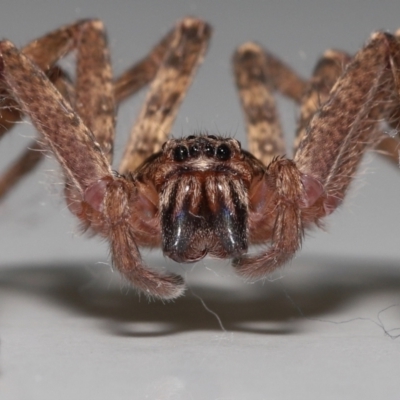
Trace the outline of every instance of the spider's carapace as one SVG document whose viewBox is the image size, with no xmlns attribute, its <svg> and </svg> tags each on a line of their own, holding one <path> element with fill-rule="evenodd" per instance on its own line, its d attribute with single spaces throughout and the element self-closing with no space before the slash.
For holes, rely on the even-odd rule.
<svg viewBox="0 0 400 400">
<path fill-rule="evenodd" d="M 134 175 L 134 179 L 143 183 L 148 187 L 153 187 L 159 198 L 159 208 L 153 218 L 159 218 L 161 247 L 165 255 L 179 262 L 191 262 L 199 260 L 208 254 L 221 258 L 233 258 L 247 252 L 248 246 L 249 195 L 253 182 L 261 180 L 264 174 L 264 166 L 247 152 L 243 151 L 238 140 L 206 135 L 190 136 L 184 139 L 173 139 L 166 142 L 161 151 L 144 163 Z"/>
</svg>

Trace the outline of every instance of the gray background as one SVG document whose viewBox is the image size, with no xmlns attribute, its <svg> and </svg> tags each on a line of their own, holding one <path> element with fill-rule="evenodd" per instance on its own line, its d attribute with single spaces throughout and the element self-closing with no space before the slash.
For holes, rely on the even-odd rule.
<svg viewBox="0 0 400 400">
<path fill-rule="evenodd" d="M 398 171 L 374 154 L 366 159 L 343 207 L 327 220 L 325 232 L 318 230 L 309 233 L 301 252 L 290 264 L 266 281 L 251 285 L 235 277 L 228 263 L 205 260 L 193 266 L 177 266 L 154 252 L 145 252 L 148 263 L 177 270 L 190 282 L 187 296 L 172 303 L 150 302 L 125 286 L 109 265 L 107 244 L 99 240 L 82 237 L 61 196 L 62 180 L 56 164 L 49 159 L 0 205 L 0 398 L 5 399 L 110 399 L 227 399 L 338 398 L 400 398 L 400 339 L 392 340 L 384 333 L 400 334 L 400 262 L 397 207 L 400 191 Z M 230 70 L 230 58 L 235 47 L 248 40 L 258 40 L 305 76 L 309 75 L 317 59 L 325 49 L 333 47 L 355 52 L 375 29 L 393 31 L 400 27 L 400 3 L 396 1 L 148 1 L 54 1 L 3 0 L 0 9 L 0 36 L 21 45 L 63 24 L 87 17 L 100 17 L 107 26 L 115 74 L 119 73 L 145 54 L 176 21 L 186 15 L 198 16 L 210 22 L 215 30 L 211 47 L 181 110 L 173 131 L 177 135 L 203 130 L 243 137 L 243 121 Z M 35 133 L 29 123 L 24 122 L 3 140 L 0 147 L 0 168 L 12 160 Z M 143 93 L 120 108 L 117 130 L 119 154 L 143 98 Z M 289 102 L 280 99 L 280 111 L 289 144 L 295 127 L 296 108 Z M 73 66 L 72 58 L 65 63 Z"/>
</svg>

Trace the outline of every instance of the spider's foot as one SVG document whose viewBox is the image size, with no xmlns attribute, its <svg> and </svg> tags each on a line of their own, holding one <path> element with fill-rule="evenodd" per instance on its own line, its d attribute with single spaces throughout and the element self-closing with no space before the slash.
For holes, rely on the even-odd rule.
<svg viewBox="0 0 400 400">
<path fill-rule="evenodd" d="M 185 288 L 185 284 L 183 279 L 180 275 L 168 274 L 170 275 L 158 276 L 153 276 L 149 279 L 143 279 L 146 277 L 139 277 L 140 283 L 136 275 L 134 284 L 141 292 L 150 297 L 154 297 L 163 300 L 171 300 L 175 299 L 179 297 L 184 294 Z"/>
<path fill-rule="evenodd" d="M 271 273 L 288 261 L 293 257 L 293 253 L 288 253 L 272 247 L 265 253 L 262 253 L 258 255 L 250 256 L 246 255 L 233 260 L 233 266 L 237 274 L 251 280 L 256 280 L 262 278 Z"/>
</svg>

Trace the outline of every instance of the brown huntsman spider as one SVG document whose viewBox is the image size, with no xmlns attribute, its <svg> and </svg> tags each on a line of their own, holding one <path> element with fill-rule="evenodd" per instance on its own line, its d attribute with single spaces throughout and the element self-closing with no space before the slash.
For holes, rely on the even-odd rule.
<svg viewBox="0 0 400 400">
<path fill-rule="evenodd" d="M 65 196 L 69 208 L 79 219 L 84 227 L 108 239 L 114 265 L 127 280 L 144 293 L 164 299 L 176 298 L 184 292 L 184 282 L 180 276 L 160 273 L 148 268 L 142 260 L 138 247 L 161 247 L 164 254 L 177 262 L 195 262 L 208 255 L 220 258 L 231 258 L 238 274 L 251 279 L 261 278 L 291 259 L 300 246 L 306 229 L 317 224 L 340 205 L 364 153 L 370 147 L 378 148 L 397 161 L 398 140 L 382 134 L 382 121 L 397 130 L 400 122 L 400 36 L 379 32 L 353 57 L 339 51 L 328 50 L 319 61 L 310 81 L 303 80 L 282 62 L 255 43 L 246 43 L 237 49 L 233 58 L 234 73 L 247 124 L 249 151 L 243 150 L 238 140 L 206 133 L 168 140 L 168 135 L 180 104 L 205 53 L 211 34 L 211 26 L 196 18 L 185 18 L 153 48 L 147 56 L 118 78 L 113 80 L 103 24 L 97 20 L 84 20 L 64 27 L 36 40 L 19 50 L 8 41 L 0 41 L 0 86 L 1 104 L 0 127 L 2 135 L 26 114 L 41 136 L 0 179 L 0 197 L 41 160 L 42 149 L 49 149 L 60 163 L 65 179 Z M 113 153 L 115 110 L 117 104 L 150 82 L 150 89 L 132 131 L 117 172 L 111 169 Z M 273 96 L 276 90 L 300 104 L 300 113 L 293 159 L 286 159 L 284 142 Z M 75 83 L 56 62 L 72 50 L 76 50 L 77 64 Z M 248 247 L 257 244 L 270 244 L 261 254 L 248 255 Z"/>
</svg>

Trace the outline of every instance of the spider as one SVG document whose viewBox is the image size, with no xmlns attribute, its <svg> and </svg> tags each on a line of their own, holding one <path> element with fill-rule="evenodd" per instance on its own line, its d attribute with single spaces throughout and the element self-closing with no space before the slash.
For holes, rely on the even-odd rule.
<svg viewBox="0 0 400 400">
<path fill-rule="evenodd" d="M 1 125 L 3 134 L 24 115 L 29 117 L 41 137 L 0 179 L 0 191 L 2 196 L 41 159 L 40 149 L 50 149 L 61 165 L 65 179 L 65 195 L 69 210 L 79 218 L 84 227 L 108 239 L 114 264 L 123 276 L 143 293 L 163 299 L 175 298 L 184 292 L 184 282 L 180 276 L 157 272 L 147 267 L 142 260 L 138 247 L 161 247 L 165 255 L 178 262 L 195 262 L 208 255 L 220 258 L 232 258 L 234 267 L 240 275 L 253 279 L 261 278 L 291 259 L 300 246 L 306 229 L 318 224 L 341 204 L 363 154 L 368 148 L 375 147 L 397 160 L 397 139 L 382 135 L 381 121 L 398 130 L 400 119 L 399 97 L 400 83 L 400 34 L 374 33 L 367 44 L 353 57 L 339 51 L 328 50 L 319 61 L 310 81 L 303 80 L 281 61 L 255 43 L 247 43 L 238 48 L 233 57 L 234 74 L 246 120 L 249 151 L 243 150 L 237 140 L 205 133 L 174 139 L 168 136 L 179 106 L 205 53 L 211 34 L 210 25 L 195 18 L 185 18 L 156 45 L 146 57 L 117 79 L 113 80 L 103 24 L 98 20 L 84 20 L 64 27 L 36 40 L 19 51 L 8 41 L 0 41 Z M 115 112 L 116 104 L 149 83 L 150 89 L 132 131 L 118 170 L 112 170 Z M 293 160 L 285 157 L 285 146 L 273 95 L 273 91 L 279 91 L 301 105 Z M 74 84 L 56 62 L 73 49 L 77 54 L 77 70 Z M 270 245 L 259 254 L 248 254 L 249 245 L 266 243 Z"/>
</svg>

